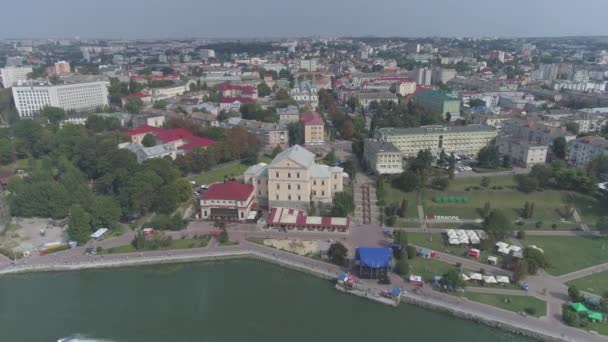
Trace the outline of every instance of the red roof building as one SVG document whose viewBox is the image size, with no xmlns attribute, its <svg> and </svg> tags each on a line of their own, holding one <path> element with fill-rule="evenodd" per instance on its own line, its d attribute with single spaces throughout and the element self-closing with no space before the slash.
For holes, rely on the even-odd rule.
<svg viewBox="0 0 608 342">
<path fill-rule="evenodd" d="M 300 114 L 300 120 L 305 126 L 316 125 L 324 125 L 324 122 L 321 117 L 319 113 L 315 112 L 308 112 Z"/>
<path fill-rule="evenodd" d="M 324 231 L 322 230 L 345 232 L 349 227 L 350 222 L 348 218 L 334 217 L 330 217 L 306 216 L 305 211 L 294 209 L 277 207 L 279 208 L 272 208 L 268 217 L 267 223 L 270 227 L 281 228 L 285 228 L 291 230 L 295 229 L 302 230 L 306 229 L 311 231 L 315 230 Z"/>
<path fill-rule="evenodd" d="M 175 148 L 182 150 L 188 150 L 199 147 L 204 148 L 214 144 L 214 140 L 209 139 L 193 135 L 191 132 L 183 128 L 165 129 L 146 125 L 142 125 L 126 132 L 131 138 L 131 143 L 141 144 L 144 137 L 148 134 L 152 134 L 158 142 L 165 144 L 173 144 Z"/>
<path fill-rule="evenodd" d="M 208 190 L 200 196 L 201 218 L 215 220 L 243 221 L 255 215 L 255 202 L 254 189 L 253 185 L 233 181 L 222 183 L 216 183 L 210 186 Z"/>
<path fill-rule="evenodd" d="M 255 99 L 257 98 L 257 87 L 250 85 L 240 85 L 228 83 L 224 83 L 217 86 L 217 90 L 221 93 L 222 97 L 231 98 L 237 98 L 241 97 Z"/>
</svg>

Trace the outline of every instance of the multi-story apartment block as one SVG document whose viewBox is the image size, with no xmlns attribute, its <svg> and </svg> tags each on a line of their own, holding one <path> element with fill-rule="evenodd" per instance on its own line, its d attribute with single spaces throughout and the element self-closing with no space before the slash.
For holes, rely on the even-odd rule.
<svg viewBox="0 0 608 342">
<path fill-rule="evenodd" d="M 47 106 L 52 106 L 62 108 L 65 110 L 76 110 L 81 111 L 90 110 L 94 110 L 108 105 L 108 82 L 103 82 L 94 82 L 54 85 L 17 86 L 12 88 L 15 105 L 19 114 L 20 118 L 32 118 L 41 110 Z"/>
<path fill-rule="evenodd" d="M 279 117 L 279 121 L 288 123 L 293 122 L 298 122 L 300 118 L 300 115 L 298 107 L 293 105 L 291 105 L 285 108 L 279 108 L 277 109 L 277 113 Z"/>
<path fill-rule="evenodd" d="M 417 92 L 415 96 L 415 102 L 422 107 L 432 113 L 441 114 L 446 118 L 448 113 L 450 114 L 450 120 L 454 121 L 460 118 L 460 100 L 454 97 L 450 96 L 445 92 L 437 90 L 438 91 L 427 91 Z"/>
<path fill-rule="evenodd" d="M 313 71 L 317 71 L 318 65 L 318 59 L 314 58 L 310 59 L 303 59 L 299 61 L 298 65 L 298 69 L 300 70 Z"/>
<path fill-rule="evenodd" d="M 501 154 L 510 156 L 515 163 L 525 167 L 532 166 L 538 164 L 545 164 L 548 149 L 548 145 L 535 145 L 516 139 L 509 137 L 501 137 L 497 139 L 497 146 Z"/>
<path fill-rule="evenodd" d="M 373 101 L 379 102 L 377 103 L 384 101 L 398 103 L 398 98 L 394 93 L 388 92 L 357 92 L 352 94 L 352 96 L 358 99 L 360 105 L 365 108 L 368 108 Z"/>
<path fill-rule="evenodd" d="M 189 90 L 187 85 L 183 84 L 175 85 L 164 87 L 156 88 L 152 88 L 152 97 L 155 101 L 160 100 L 171 98 L 182 95 Z"/>
<path fill-rule="evenodd" d="M 325 142 L 325 137 L 324 122 L 319 113 L 315 112 L 308 112 L 300 114 L 300 121 L 304 128 L 304 141 L 305 145 L 323 145 Z"/>
<path fill-rule="evenodd" d="M 275 123 L 270 123 L 253 120 L 249 120 L 239 119 L 238 124 L 257 136 L 261 143 L 262 147 L 265 151 L 271 151 L 277 147 L 284 149 L 289 146 L 289 131 L 285 122 Z"/>
<path fill-rule="evenodd" d="M 415 157 L 419 151 L 429 149 L 434 155 L 438 155 L 443 149 L 446 153 L 467 154 L 466 155 L 476 154 L 479 150 L 492 142 L 497 137 L 497 132 L 495 128 L 483 125 L 472 125 L 457 127 L 438 126 L 425 126 L 417 128 L 381 128 L 376 130 L 375 137 L 378 140 L 392 143 L 401 152 L 404 157 Z"/>
<path fill-rule="evenodd" d="M 250 167 L 244 174 L 245 182 L 254 186 L 259 205 L 271 207 L 282 207 L 302 209 L 309 207 L 310 202 L 315 202 L 327 204 L 331 204 L 335 193 L 343 191 L 343 169 L 339 167 L 332 167 L 315 163 L 314 154 L 298 145 L 294 145 L 276 156 L 269 165 L 260 164 Z"/>
<path fill-rule="evenodd" d="M 567 146 L 567 154 L 566 159 L 569 164 L 579 168 L 583 168 L 592 161 L 602 155 L 608 155 L 608 140 L 602 137 L 596 136 L 587 136 L 575 139 L 569 142 Z"/>
<path fill-rule="evenodd" d="M 453 79 L 456 77 L 457 73 L 455 69 L 439 68 L 435 68 L 432 73 L 432 83 L 435 84 L 444 84 Z"/>
<path fill-rule="evenodd" d="M 400 151 L 392 143 L 383 141 L 378 141 L 370 139 L 365 139 L 364 144 L 364 160 L 370 171 L 371 170 L 377 174 L 398 174 L 403 172 L 403 158 Z"/>
<path fill-rule="evenodd" d="M 4 88 L 8 88 L 17 85 L 21 82 L 28 80 L 28 74 L 34 70 L 30 67 L 6 67 L 0 69 L 0 74 L 2 78 L 2 83 Z"/>
</svg>

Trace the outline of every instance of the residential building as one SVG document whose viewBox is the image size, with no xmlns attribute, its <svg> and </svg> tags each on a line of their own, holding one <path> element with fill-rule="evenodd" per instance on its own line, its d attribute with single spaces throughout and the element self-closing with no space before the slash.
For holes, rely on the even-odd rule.
<svg viewBox="0 0 608 342">
<path fill-rule="evenodd" d="M 418 85 L 423 86 L 429 86 L 431 85 L 432 77 L 432 71 L 431 69 L 423 68 L 416 68 L 410 72 L 410 77 L 414 79 Z"/>
<path fill-rule="evenodd" d="M 162 128 L 165 123 L 165 115 L 156 115 L 142 114 L 140 115 L 136 115 L 132 117 L 132 123 L 133 127 L 144 126 L 144 125 L 158 128 Z"/>
<path fill-rule="evenodd" d="M 545 164 L 548 150 L 548 145 L 534 145 L 527 142 L 509 137 L 501 137 L 497 139 L 497 146 L 501 154 L 510 156 L 514 163 L 524 167 L 528 167 L 539 164 Z"/>
<path fill-rule="evenodd" d="M 4 88 L 8 88 L 17 85 L 21 82 L 27 81 L 29 72 L 30 74 L 34 70 L 30 67 L 6 67 L 0 69 L 0 75 L 2 78 L 2 83 Z"/>
<path fill-rule="evenodd" d="M 216 142 L 213 140 L 193 135 L 191 132 L 183 128 L 166 129 L 145 125 L 126 131 L 126 134 L 131 138 L 131 143 L 141 145 L 144 137 L 149 134 L 153 136 L 157 144 L 157 145 L 168 144 L 173 146 L 177 150 L 177 154 L 182 154 L 194 148 L 206 148 Z"/>
<path fill-rule="evenodd" d="M 149 147 L 145 147 L 139 144 L 129 142 L 118 144 L 119 149 L 126 149 L 130 151 L 135 154 L 138 163 L 142 163 L 147 160 L 157 158 L 171 157 L 169 158 L 174 159 L 177 157 L 178 151 L 176 147 L 172 144 L 162 144 Z"/>
<path fill-rule="evenodd" d="M 124 108 L 127 104 L 128 100 L 133 98 L 137 98 L 141 100 L 144 106 L 148 106 L 151 105 L 153 100 L 151 95 L 147 93 L 141 92 L 137 92 L 139 93 L 133 93 L 126 96 L 121 99 L 122 105 Z"/>
<path fill-rule="evenodd" d="M 439 68 L 435 68 L 432 73 L 432 83 L 435 84 L 444 84 L 451 80 L 455 78 L 457 73 L 455 69 Z"/>
<path fill-rule="evenodd" d="M 544 145 L 551 146 L 556 138 L 560 137 L 564 137 L 567 142 L 576 138 L 576 136 L 568 133 L 565 127 L 561 126 L 561 123 L 556 122 L 556 126 L 550 122 L 546 122 L 538 120 L 528 120 L 512 119 L 503 121 L 501 131 L 505 134 L 529 143 L 535 145 Z"/>
<path fill-rule="evenodd" d="M 238 111 L 241 105 L 244 104 L 249 103 L 253 103 L 257 102 L 253 99 L 249 98 L 222 98 L 220 101 L 220 110 L 229 110 L 227 111 L 236 110 Z"/>
<path fill-rule="evenodd" d="M 32 118 L 41 110 L 46 106 L 52 106 L 61 108 L 67 110 L 86 111 L 108 106 L 108 95 L 107 82 L 89 82 L 85 83 L 80 83 L 56 85 L 45 85 L 17 86 L 12 88 L 13 96 L 20 118 Z"/>
<path fill-rule="evenodd" d="M 279 121 L 288 123 L 293 122 L 298 122 L 300 118 L 300 115 L 298 107 L 293 105 L 291 105 L 285 108 L 279 108 L 277 109 L 277 113 L 279 117 Z"/>
<path fill-rule="evenodd" d="M 200 49 L 199 52 L 199 57 L 203 60 L 207 60 L 211 58 L 215 58 L 215 51 L 211 49 Z"/>
<path fill-rule="evenodd" d="M 300 114 L 300 121 L 304 127 L 304 141 L 305 145 L 323 145 L 325 142 L 325 135 L 324 126 L 325 124 L 319 113 L 315 112 L 308 112 Z"/>
<path fill-rule="evenodd" d="M 71 70 L 70 63 L 66 61 L 59 61 L 54 64 L 54 74 L 58 76 L 62 75 L 66 75 L 71 73 Z"/>
<path fill-rule="evenodd" d="M 581 82 L 562 81 L 560 82 L 554 82 L 554 90 L 559 91 L 564 89 L 569 90 L 587 92 L 602 92 L 606 91 L 606 87 L 608 82 L 591 82 L 587 81 Z"/>
<path fill-rule="evenodd" d="M 245 183 L 253 185 L 260 205 L 266 205 L 270 208 L 281 207 L 304 209 L 309 208 L 310 202 L 314 202 L 331 205 L 335 193 L 343 191 L 343 169 L 339 167 L 332 167 L 315 163 L 315 155 L 299 145 L 295 145 L 280 153 L 267 165 L 262 163 L 251 167 L 244 173 Z"/>
<path fill-rule="evenodd" d="M 608 140 L 602 137 L 596 136 L 585 136 L 573 140 L 568 143 L 567 148 L 566 159 L 569 164 L 579 168 L 584 168 L 592 161 L 602 155 L 608 155 Z"/>
<path fill-rule="evenodd" d="M 447 119 L 449 113 L 450 121 L 454 121 L 460 118 L 460 101 L 459 99 L 448 95 L 445 91 L 435 90 L 433 91 L 429 91 L 417 92 L 415 96 L 415 102 L 422 107 L 431 113 L 440 114 Z"/>
<path fill-rule="evenodd" d="M 300 70 L 313 71 L 317 71 L 318 65 L 318 59 L 314 58 L 310 59 L 303 59 L 298 62 L 298 69 Z"/>
<path fill-rule="evenodd" d="M 228 83 L 224 83 L 217 86 L 218 91 L 222 97 L 233 98 L 247 98 L 256 99 L 258 98 L 257 87 L 252 85 L 244 85 Z"/>
<path fill-rule="evenodd" d="M 383 101 L 390 102 L 398 103 L 398 99 L 397 95 L 387 91 L 385 92 L 356 92 L 351 95 L 358 99 L 361 106 L 367 109 L 373 101 L 379 102 L 378 103 Z"/>
<path fill-rule="evenodd" d="M 189 90 L 188 86 L 185 84 L 180 84 L 176 85 L 168 86 L 166 87 L 152 88 L 152 96 L 154 101 L 156 101 L 171 98 L 182 95 Z"/>
<path fill-rule="evenodd" d="M 384 141 L 380 141 L 369 139 L 365 139 L 364 144 L 364 152 L 363 157 L 367 167 L 375 173 L 380 175 L 385 174 L 398 174 L 403 172 L 403 158 L 400 151 L 392 143 Z"/>
<path fill-rule="evenodd" d="M 280 73 L 281 70 L 287 70 L 287 66 L 285 64 L 279 63 L 266 63 L 262 65 L 263 69 L 269 71 L 273 71 L 277 73 L 277 74 Z"/>
<path fill-rule="evenodd" d="M 200 210 L 201 218 L 215 220 L 243 221 L 255 216 L 255 195 L 254 186 L 250 184 L 244 184 L 232 181 L 233 182 L 217 183 L 210 186 L 209 189 L 200 196 Z"/>
<path fill-rule="evenodd" d="M 495 128 L 483 125 L 472 125 L 451 127 L 438 125 L 436 126 L 424 126 L 416 128 L 378 128 L 375 133 L 375 138 L 380 141 L 390 142 L 400 151 L 404 157 L 415 157 L 419 151 L 429 149 L 434 155 L 438 155 L 443 149 L 447 153 L 452 153 L 470 155 L 477 154 L 479 150 L 492 142 L 497 137 L 497 132 Z"/>
<path fill-rule="evenodd" d="M 289 145 L 289 131 L 286 124 L 283 122 L 275 123 L 259 122 L 261 121 L 251 120 L 239 119 L 238 124 L 257 136 L 265 151 L 269 152 L 278 147 L 285 150 Z"/>
</svg>

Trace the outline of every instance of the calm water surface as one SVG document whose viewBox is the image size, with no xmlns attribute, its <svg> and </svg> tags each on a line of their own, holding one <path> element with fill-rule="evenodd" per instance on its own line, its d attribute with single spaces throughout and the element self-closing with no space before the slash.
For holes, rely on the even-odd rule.
<svg viewBox="0 0 608 342">
<path fill-rule="evenodd" d="M 0 277 L 0 341 L 56 341 L 59 337 L 79 335 L 97 339 L 115 341 L 232 341 L 236 342 L 311 341 L 429 341 L 469 342 L 474 341 L 531 341 L 464 320 L 402 304 L 399 308 L 392 308 L 336 292 L 329 282 L 310 276 L 257 261 L 244 260 L 206 263 L 148 266 L 144 267 L 52 273 L 37 273 Z"/>
</svg>

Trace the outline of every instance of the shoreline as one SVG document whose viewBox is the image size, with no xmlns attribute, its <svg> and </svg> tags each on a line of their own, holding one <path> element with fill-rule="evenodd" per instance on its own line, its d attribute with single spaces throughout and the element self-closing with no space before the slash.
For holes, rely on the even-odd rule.
<svg viewBox="0 0 608 342">
<path fill-rule="evenodd" d="M 0 270 L 0 276 L 14 274 L 37 272 L 50 272 L 73 271 L 92 269 L 117 268 L 165 264 L 185 263 L 239 259 L 252 259 L 270 263 L 282 267 L 314 276 L 326 280 L 335 279 L 335 274 L 302 264 L 284 260 L 265 253 L 252 250 L 243 250 L 241 251 L 219 251 L 196 255 L 168 255 L 149 257 L 143 257 L 139 256 L 129 260 L 110 261 L 98 260 L 83 263 L 59 265 L 24 266 Z M 402 296 L 402 302 L 428 310 L 445 313 L 457 318 L 475 322 L 513 334 L 532 338 L 543 341 L 575 341 L 552 333 L 548 331 L 542 331 L 525 328 L 513 322 L 485 317 L 479 312 L 464 309 L 455 304 L 419 295 L 407 290 Z M 361 293 L 351 292 L 345 292 L 381 304 L 388 304 L 373 298 L 377 295 L 367 296 Z"/>
</svg>

